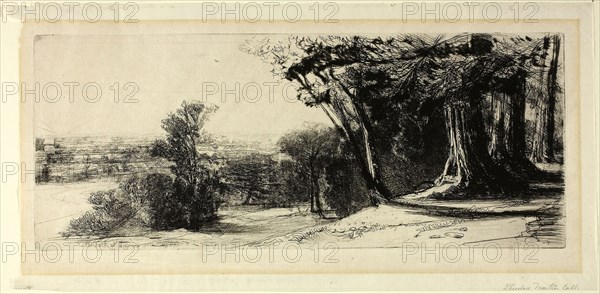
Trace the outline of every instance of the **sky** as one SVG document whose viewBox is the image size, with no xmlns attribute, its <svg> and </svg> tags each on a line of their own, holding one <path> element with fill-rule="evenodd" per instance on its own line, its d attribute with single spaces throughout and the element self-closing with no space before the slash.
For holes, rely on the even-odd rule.
<svg viewBox="0 0 600 294">
<path fill-rule="evenodd" d="M 40 84 L 40 102 L 34 105 L 36 137 L 88 136 L 101 135 L 128 136 L 163 134 L 159 123 L 169 113 L 175 111 L 184 100 L 200 100 L 220 107 L 205 127 L 207 131 L 217 134 L 282 134 L 307 122 L 331 124 L 325 114 L 319 108 L 310 108 L 296 101 L 293 86 L 284 94 L 285 82 L 271 75 L 271 66 L 254 57 L 239 50 L 239 45 L 250 36 L 185 34 L 181 35 L 51 35 L 37 37 L 34 46 L 34 80 Z M 101 96 L 95 100 L 97 87 L 102 90 Z M 134 93 L 127 101 L 136 103 L 124 103 L 125 96 Z M 72 87 L 74 95 L 71 103 L 69 91 Z M 57 88 L 61 91 L 61 96 L 57 99 Z M 273 96 L 269 94 L 270 86 L 273 90 Z M 87 95 L 83 94 L 85 84 Z M 124 88 L 128 82 L 132 86 Z"/>
</svg>

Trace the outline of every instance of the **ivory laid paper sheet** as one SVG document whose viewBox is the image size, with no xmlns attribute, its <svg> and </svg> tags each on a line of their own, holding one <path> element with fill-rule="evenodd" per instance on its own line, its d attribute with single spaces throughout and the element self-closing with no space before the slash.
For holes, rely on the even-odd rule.
<svg viewBox="0 0 600 294">
<path fill-rule="evenodd" d="M 11 68 L 2 70 L 2 178 L 2 266 L 12 270 L 5 286 L 12 291 L 26 290 L 181 291 L 435 291 L 584 292 L 597 290 L 597 180 L 597 133 L 593 132 L 597 110 L 597 55 L 592 54 L 598 34 L 593 29 L 598 4 L 586 3 L 489 2 L 485 3 L 435 2 L 187 2 L 183 3 L 133 2 L 49 2 L 28 4 L 3 2 L 2 62 Z"/>
</svg>

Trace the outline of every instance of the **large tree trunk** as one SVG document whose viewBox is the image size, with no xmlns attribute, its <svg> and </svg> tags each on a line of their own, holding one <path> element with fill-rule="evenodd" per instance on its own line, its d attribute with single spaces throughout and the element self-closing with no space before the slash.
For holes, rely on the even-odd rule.
<svg viewBox="0 0 600 294">
<path fill-rule="evenodd" d="M 561 37 L 556 35 L 552 37 L 544 37 L 544 51 L 542 55 L 540 76 L 541 84 L 545 84 L 545 90 L 540 95 L 535 106 L 535 134 L 534 132 L 532 151 L 530 157 L 531 161 L 536 162 L 555 162 L 554 152 L 555 114 L 556 96 L 558 91 L 557 78 L 560 50 Z M 548 66 L 545 57 L 551 49 L 552 53 L 550 63 Z"/>
<path fill-rule="evenodd" d="M 556 97 L 558 90 L 557 81 L 558 67 L 560 51 L 560 36 L 556 35 L 553 38 L 554 47 L 553 54 L 549 70 L 548 85 L 548 106 L 546 128 L 546 143 L 547 147 L 544 156 L 548 162 L 555 162 L 554 151 L 555 120 Z"/>
<path fill-rule="evenodd" d="M 492 123 L 493 127 L 490 143 L 490 153 L 495 162 L 503 167 L 518 177 L 536 177 L 541 175 L 540 170 L 527 159 L 526 154 L 526 123 L 525 114 L 526 78 L 525 73 L 521 72 L 516 75 L 506 83 L 510 86 L 504 89 L 506 93 L 492 93 L 492 103 L 494 103 L 494 118 Z"/>
<path fill-rule="evenodd" d="M 533 105 L 535 112 L 534 124 L 535 124 L 532 142 L 532 150 L 529 158 L 533 162 L 544 162 L 544 156 L 546 147 L 544 135 L 547 113 L 547 95 L 545 95 L 546 91 L 539 89 L 538 96 Z M 539 63 L 540 67 L 539 82 L 542 85 L 547 84 L 547 70 L 546 72 L 547 64 L 546 58 L 550 45 L 550 36 L 545 36 L 543 42 L 543 48 Z"/>
<path fill-rule="evenodd" d="M 358 112 L 356 106 L 350 102 L 337 98 L 333 98 L 331 104 L 329 105 L 335 114 L 335 117 L 326 106 L 322 108 L 335 125 L 340 132 L 342 136 L 346 138 L 350 146 L 354 156 L 358 163 L 369 193 L 371 205 L 376 206 L 380 203 L 388 201 L 391 197 L 391 192 L 384 183 L 381 171 L 379 158 L 377 154 L 370 145 L 371 140 L 368 129 L 363 121 L 356 121 L 356 117 L 363 120 L 369 119 L 364 117 L 364 113 Z"/>
<path fill-rule="evenodd" d="M 364 151 L 366 164 L 365 164 L 368 174 L 367 188 L 369 189 L 369 195 L 372 206 L 375 206 L 382 202 L 386 202 L 391 197 L 391 193 L 383 181 L 383 177 L 380 166 L 381 164 L 378 156 L 371 146 L 370 142 L 369 131 L 362 125 L 362 131 L 364 138 Z"/>
<path fill-rule="evenodd" d="M 361 129 L 362 133 L 362 140 L 353 139 L 357 137 L 352 130 L 349 137 L 349 141 L 352 146 L 353 153 L 359 164 L 361 172 L 366 184 L 367 189 L 369 192 L 369 198 L 372 206 L 376 206 L 383 202 L 387 202 L 391 195 L 391 193 L 382 180 L 382 176 L 378 162 L 379 160 L 376 153 L 372 149 L 370 145 L 368 134 L 365 129 Z"/>
<path fill-rule="evenodd" d="M 507 146 L 510 155 L 513 160 L 520 160 L 525 159 L 526 138 L 525 129 L 525 110 L 526 102 L 525 104 L 526 92 L 526 74 L 520 71 L 513 79 L 514 83 L 514 87 L 509 95 L 510 119 L 508 126 Z"/>
<path fill-rule="evenodd" d="M 342 125 L 338 124 L 333 118 L 332 120 L 338 127 L 353 147 L 354 154 L 360 165 L 369 193 L 369 197 L 372 205 L 375 206 L 382 202 L 387 202 L 392 196 L 391 192 L 384 183 L 381 168 L 381 163 L 378 154 L 371 145 L 371 134 L 373 130 L 370 117 L 361 99 L 341 81 L 336 76 L 331 68 L 327 74 L 329 79 L 336 82 L 340 92 L 338 97 L 332 97 L 331 105 Z M 320 76 L 325 83 L 328 79 L 321 75 Z"/>
<path fill-rule="evenodd" d="M 507 168 L 518 176 L 536 177 L 541 175 L 539 169 L 526 157 L 526 120 L 525 116 L 526 108 L 526 73 L 520 71 L 513 79 L 514 88 L 509 93 L 510 102 L 509 104 L 510 120 L 507 131 L 506 144 L 508 148 L 509 157 L 507 164 Z"/>
<path fill-rule="evenodd" d="M 452 183 L 457 187 L 466 191 L 478 194 L 487 194 L 491 192 L 521 191 L 524 187 L 523 183 L 513 176 L 505 169 L 495 163 L 488 151 L 488 147 L 480 104 L 475 98 L 471 101 L 451 104 L 445 107 L 445 113 L 449 143 L 449 155 L 443 172 L 436 182 L 439 185 L 446 183 Z"/>
<path fill-rule="evenodd" d="M 506 101 L 505 94 L 501 93 L 491 92 L 491 103 L 493 110 L 493 115 L 491 123 L 490 142 L 489 152 L 493 159 L 498 162 L 504 161 L 508 156 L 508 152 L 506 142 L 506 130 L 507 128 L 506 123 L 509 119 L 506 119 Z"/>
</svg>

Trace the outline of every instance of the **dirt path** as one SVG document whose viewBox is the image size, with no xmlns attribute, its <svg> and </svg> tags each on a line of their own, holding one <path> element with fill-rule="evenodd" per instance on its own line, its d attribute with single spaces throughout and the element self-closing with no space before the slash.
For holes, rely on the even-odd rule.
<svg viewBox="0 0 600 294">
<path fill-rule="evenodd" d="M 139 245 L 143 247 L 166 248 L 175 247 L 179 249 L 196 248 L 207 244 L 223 246 L 226 244 L 239 246 L 259 244 L 265 241 L 297 231 L 331 222 L 331 220 L 324 220 L 305 211 L 298 211 L 298 209 L 279 208 L 265 209 L 249 206 L 238 206 L 223 209 L 219 211 L 220 218 L 218 222 L 196 232 L 192 232 L 182 229 L 171 231 L 146 231 L 130 237 L 114 237 L 102 241 L 116 242 Z"/>
<path fill-rule="evenodd" d="M 321 244 L 334 243 L 341 248 L 393 248 L 402 247 L 409 243 L 420 246 L 443 246 L 449 244 L 484 246 L 491 244 L 502 247 L 509 247 L 518 244 L 534 244 L 540 247 L 564 247 L 564 241 L 561 237 L 562 227 L 559 214 L 553 215 L 491 215 L 475 218 L 471 217 L 443 216 L 429 213 L 426 209 L 398 206 L 381 205 L 377 208 L 368 208 L 347 218 L 331 223 L 288 234 L 270 241 L 276 241 L 283 242 L 292 240 L 308 244 L 317 243 Z"/>
<path fill-rule="evenodd" d="M 260 242 L 306 228 L 330 222 L 321 219 L 307 212 L 307 208 L 285 208 L 265 209 L 255 206 L 224 207 L 219 211 L 220 219 L 217 223 L 197 232 L 192 232 L 182 229 L 173 231 L 161 232 L 144 231 L 132 232 L 132 236 L 111 238 L 101 241 L 114 242 L 135 243 L 143 246 L 160 247 L 178 246 L 183 248 L 200 246 L 204 243 L 223 243 L 230 244 L 234 243 L 242 245 Z M 92 207 L 86 200 L 92 192 L 117 188 L 119 183 L 111 182 L 87 182 L 81 183 L 39 185 L 35 190 L 34 213 L 34 221 L 35 237 L 37 241 L 65 241 L 59 233 L 68 228 L 70 220 L 79 217 Z M 92 240 L 81 240 L 87 242 Z"/>
<path fill-rule="evenodd" d="M 267 245 L 272 242 L 326 243 L 334 242 L 341 247 L 398 247 L 407 242 L 431 244 L 439 243 L 478 244 L 493 242 L 503 246 L 509 246 L 517 242 L 535 243 L 545 247 L 562 247 L 564 242 L 561 234 L 563 219 L 559 213 L 552 214 L 547 211 L 543 214 L 525 212 L 515 215 L 490 215 L 473 217 L 471 203 L 442 203 L 432 202 L 425 205 L 442 205 L 447 209 L 470 212 L 465 216 L 462 212 L 455 215 L 432 214 L 430 207 L 400 206 L 389 206 L 383 205 L 378 208 L 368 208 L 356 214 L 341 220 L 324 220 L 308 212 L 306 208 L 283 208 L 265 209 L 255 206 L 241 206 L 223 207 L 219 212 L 220 218 L 218 222 L 199 231 L 193 232 L 182 229 L 171 231 L 157 231 L 142 230 L 135 232 L 129 232 L 127 236 L 109 238 L 101 240 L 85 239 L 79 241 L 86 242 L 116 242 L 155 248 L 196 248 L 205 244 Z M 97 182 L 60 185 L 40 185 L 35 193 L 35 235 L 37 241 L 65 241 L 59 234 L 67 228 L 70 220 L 81 215 L 92 207 L 86 200 L 91 192 L 116 188 L 118 183 L 110 182 Z M 476 211 L 489 212 L 490 203 L 484 202 L 476 204 Z M 516 209 L 514 205 L 508 205 L 511 210 Z"/>
</svg>

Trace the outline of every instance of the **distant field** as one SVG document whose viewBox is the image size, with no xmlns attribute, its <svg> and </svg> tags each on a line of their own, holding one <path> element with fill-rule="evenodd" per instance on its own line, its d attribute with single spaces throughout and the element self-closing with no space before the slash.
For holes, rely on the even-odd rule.
<svg viewBox="0 0 600 294">
<path fill-rule="evenodd" d="M 72 137 L 68 138 L 54 138 L 49 145 L 45 139 L 42 146 L 36 145 L 36 182 L 54 182 L 59 183 L 114 178 L 135 173 L 147 171 L 167 171 L 170 163 L 164 160 L 151 157 L 148 151 L 152 142 L 157 138 L 153 137 Z"/>
<path fill-rule="evenodd" d="M 153 141 L 159 138 L 158 136 L 150 136 L 146 137 L 61 137 L 50 139 L 36 139 L 36 182 L 66 183 L 93 180 L 118 178 L 124 176 L 138 173 L 157 172 L 168 172 L 171 163 L 163 159 L 150 156 L 150 148 Z M 210 142 L 198 146 L 198 152 L 219 158 L 224 160 L 252 153 L 273 154 L 277 152 L 272 144 L 262 144 L 250 141 L 241 141 L 222 137 L 212 138 Z"/>
</svg>

